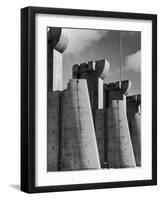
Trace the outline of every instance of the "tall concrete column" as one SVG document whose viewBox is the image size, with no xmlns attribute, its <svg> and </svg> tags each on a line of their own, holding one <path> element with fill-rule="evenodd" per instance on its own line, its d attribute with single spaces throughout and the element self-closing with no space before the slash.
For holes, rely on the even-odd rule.
<svg viewBox="0 0 161 200">
<path fill-rule="evenodd" d="M 95 133 L 92 116 L 88 91 L 87 84 L 85 79 L 73 79 L 69 81 L 68 88 L 63 91 L 62 100 L 63 104 L 62 109 L 63 116 L 62 121 L 62 143 L 61 166 L 61 170 L 65 171 L 68 170 L 72 170 L 95 169 L 100 169 L 100 164 L 98 151 Z"/>
<path fill-rule="evenodd" d="M 54 28 L 50 27 L 52 28 L 48 28 L 47 37 L 47 51 L 48 49 L 47 56 L 47 83 L 48 88 L 47 97 L 47 170 L 50 171 L 58 171 L 59 169 L 61 145 L 60 146 L 61 131 L 60 126 L 61 128 L 61 115 L 62 117 L 61 108 L 61 102 L 62 80 L 62 59 L 63 53 L 67 47 L 68 43 L 68 34 L 67 30 L 59 28 Z"/>
<path fill-rule="evenodd" d="M 105 140 L 106 136 L 104 134 L 104 118 L 103 99 L 103 81 L 106 76 L 107 76 L 109 68 L 109 63 L 107 60 L 103 59 L 103 60 L 94 61 L 90 61 L 87 63 L 82 63 L 79 65 L 77 64 L 73 66 L 73 78 L 81 79 L 85 79 L 87 80 L 88 90 L 93 117 L 93 121 L 95 126 L 95 130 L 100 160 L 101 167 L 105 166 L 104 165 L 104 158 Z"/>
<path fill-rule="evenodd" d="M 131 86 L 131 82 L 129 81 L 122 81 L 114 83 L 106 84 L 104 86 L 105 95 L 107 93 L 106 99 L 107 113 L 107 118 L 106 116 L 107 122 L 107 159 L 108 167 L 113 168 L 117 168 L 134 167 L 136 166 L 134 154 L 130 136 L 126 112 L 126 95 L 127 95 L 129 91 Z"/>
<path fill-rule="evenodd" d="M 129 126 L 132 143 L 133 146 L 136 163 L 137 166 L 141 166 L 141 107 L 141 95 L 135 95 L 131 96 L 128 96 L 127 99 L 127 114 Z"/>
</svg>

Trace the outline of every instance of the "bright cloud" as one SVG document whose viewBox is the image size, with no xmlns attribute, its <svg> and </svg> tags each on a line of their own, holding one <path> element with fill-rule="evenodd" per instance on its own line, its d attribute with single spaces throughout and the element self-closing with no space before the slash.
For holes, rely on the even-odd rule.
<svg viewBox="0 0 161 200">
<path fill-rule="evenodd" d="M 93 30 L 75 29 L 70 29 L 70 35 L 68 48 L 67 48 L 65 53 L 68 54 L 79 54 L 85 50 L 86 50 L 86 48 L 91 46 L 93 43 L 98 41 L 103 37 L 106 35 L 107 35 L 108 31 Z"/>
<path fill-rule="evenodd" d="M 137 51 L 137 52 L 126 57 L 125 61 L 125 65 L 126 69 L 132 70 L 138 72 L 142 71 L 141 70 L 141 51 Z"/>
</svg>

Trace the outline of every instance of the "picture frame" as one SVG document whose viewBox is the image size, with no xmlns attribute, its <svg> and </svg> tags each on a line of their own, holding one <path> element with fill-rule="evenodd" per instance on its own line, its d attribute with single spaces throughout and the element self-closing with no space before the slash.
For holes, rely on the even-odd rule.
<svg viewBox="0 0 161 200">
<path fill-rule="evenodd" d="M 21 8 L 21 190 L 28 193 L 49 192 L 76 190 L 99 189 L 123 187 L 157 185 L 157 14 L 128 13 L 105 11 L 87 10 L 65 9 L 57 8 L 31 7 Z M 41 162 L 46 162 L 45 158 L 46 152 L 42 152 L 46 148 L 44 139 L 44 147 L 41 149 L 41 144 L 43 141 L 39 141 L 37 135 L 40 130 L 45 136 L 43 125 L 40 129 L 37 122 L 39 117 L 43 116 L 43 112 L 37 112 L 38 107 L 39 94 L 43 95 L 47 93 L 44 85 L 41 85 L 40 88 L 45 90 L 38 92 L 37 85 L 43 82 L 45 83 L 47 75 L 44 75 L 44 71 L 39 70 L 40 65 L 38 63 L 44 63 L 47 67 L 47 54 L 44 54 L 45 58 L 44 61 L 40 59 L 39 49 L 47 46 L 39 46 L 39 42 L 43 39 L 37 34 L 41 29 L 41 27 L 49 27 L 86 28 L 92 29 L 92 28 L 105 30 L 109 26 L 110 30 L 119 30 L 123 24 L 125 31 L 132 29 L 129 27 L 135 26 L 137 31 L 142 31 L 144 42 L 142 44 L 141 48 L 143 48 L 142 57 L 143 66 L 146 57 L 149 64 L 148 63 L 147 72 L 144 67 L 141 72 L 145 77 L 142 78 L 143 93 L 143 98 L 142 103 L 148 96 L 147 105 L 143 104 L 142 111 L 143 109 L 145 119 L 142 118 L 142 126 L 147 126 L 147 124 L 144 125 L 146 118 L 150 125 L 150 129 L 143 129 L 143 136 L 145 130 L 147 130 L 147 142 L 144 146 L 144 139 L 142 142 L 145 149 L 148 148 L 148 144 L 150 144 L 148 155 L 145 159 L 148 163 L 148 167 L 145 163 L 145 168 L 147 167 L 147 174 L 142 174 L 145 169 L 139 172 L 137 172 L 138 176 L 136 179 L 131 178 L 123 179 L 122 178 L 118 179 L 111 175 L 111 180 L 106 175 L 106 170 L 102 170 L 100 175 L 98 172 L 95 179 L 96 170 L 91 170 L 92 172 L 81 171 L 67 172 L 54 172 L 55 174 L 54 178 L 50 178 L 50 173 L 48 172 L 41 176 L 41 170 L 37 167 L 41 157 Z M 145 23 L 145 30 L 136 27 L 143 27 L 141 23 Z M 144 111 L 149 106 L 150 114 Z M 40 176 L 40 184 L 36 182 L 38 176 Z M 43 45 L 47 44 L 47 40 L 45 36 Z M 40 148 L 42 153 L 38 156 Z M 39 104 L 42 107 L 43 100 Z M 143 156 L 146 154 L 143 148 Z M 149 46 L 144 47 L 144 44 L 148 44 Z M 41 124 L 45 122 L 40 119 Z M 44 33 L 47 35 L 47 28 Z M 57 182 L 60 176 L 61 181 Z M 70 182 L 69 179 L 73 180 L 75 182 Z M 147 48 L 147 53 L 143 50 Z M 41 81 L 43 76 L 45 81 Z M 136 21 L 136 25 L 132 22 Z M 86 179 L 81 177 L 89 177 Z M 147 95 L 144 95 L 144 90 Z M 149 75 L 144 75 L 146 73 Z"/>
</svg>

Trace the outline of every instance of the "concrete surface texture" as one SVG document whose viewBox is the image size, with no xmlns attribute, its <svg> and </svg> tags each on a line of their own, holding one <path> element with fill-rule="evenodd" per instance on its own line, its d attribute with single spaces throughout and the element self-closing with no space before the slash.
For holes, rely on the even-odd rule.
<svg viewBox="0 0 161 200">
<path fill-rule="evenodd" d="M 73 79 L 69 82 L 68 87 L 63 93 L 62 102 L 63 100 L 62 113 L 63 111 L 62 128 L 62 153 L 61 160 L 62 158 L 61 167 L 62 171 L 69 170 L 93 169 L 100 169 L 100 164 L 99 157 L 94 128 L 90 103 L 88 92 L 87 84 L 85 79 Z"/>
<path fill-rule="evenodd" d="M 59 125 L 60 105 L 60 93 L 59 91 L 56 91 L 48 93 L 48 101 L 47 120 L 47 170 L 50 171 L 58 171 L 59 153 L 59 137 L 60 129 Z"/>
</svg>

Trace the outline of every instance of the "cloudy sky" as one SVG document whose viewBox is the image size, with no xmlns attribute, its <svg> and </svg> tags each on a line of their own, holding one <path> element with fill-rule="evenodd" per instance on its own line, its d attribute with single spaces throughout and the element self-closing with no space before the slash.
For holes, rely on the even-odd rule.
<svg viewBox="0 0 161 200">
<path fill-rule="evenodd" d="M 72 66 L 75 64 L 79 64 L 83 62 L 87 62 L 93 60 L 93 61 L 103 59 L 107 59 L 110 64 L 110 69 L 106 79 L 103 81 L 107 83 L 120 80 L 120 54 L 119 45 L 120 31 L 102 30 L 75 29 L 70 29 L 70 40 L 68 47 L 64 53 L 63 58 L 63 87 L 66 88 L 68 80 L 72 77 Z M 122 80 L 128 79 L 132 81 L 132 86 L 131 90 L 130 95 L 142 92 L 141 91 L 141 32 L 130 32 L 121 31 L 122 39 Z"/>
</svg>

